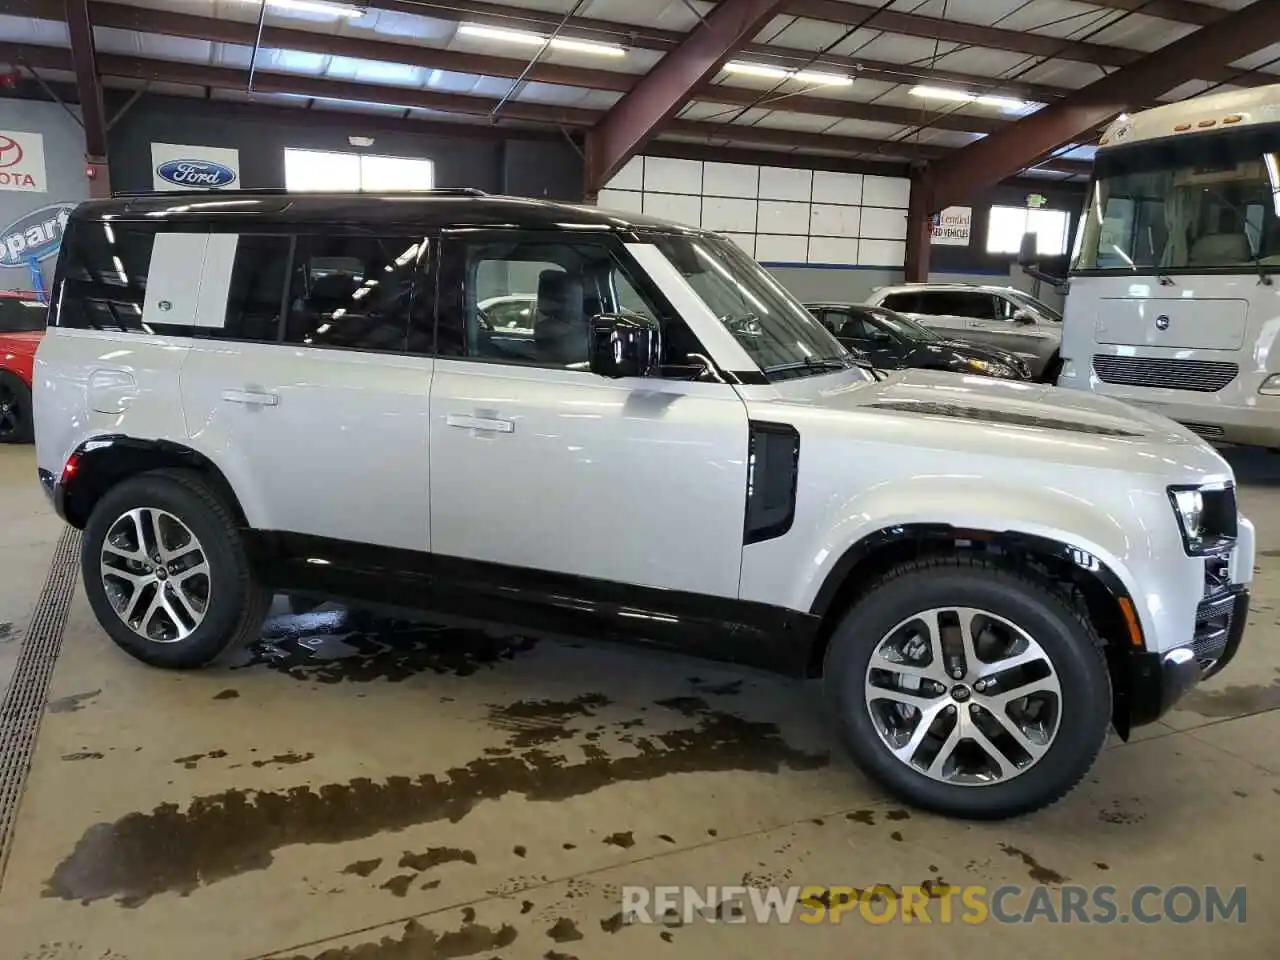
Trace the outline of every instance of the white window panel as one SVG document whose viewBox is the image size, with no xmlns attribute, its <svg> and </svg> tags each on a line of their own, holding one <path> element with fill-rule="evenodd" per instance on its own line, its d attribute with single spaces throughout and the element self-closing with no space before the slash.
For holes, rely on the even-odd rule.
<svg viewBox="0 0 1280 960">
<path fill-rule="evenodd" d="M 874 239 L 905 240 L 907 223 L 905 210 L 876 207 L 862 207 L 861 213 L 860 236 Z"/>
<path fill-rule="evenodd" d="M 897 178 L 868 175 L 863 178 L 863 203 L 867 205 L 907 208 L 909 201 L 910 181 L 904 178 Z"/>
<path fill-rule="evenodd" d="M 360 156 L 360 190 L 368 191 L 428 190 L 434 187 L 434 166 L 431 161 L 421 159 L 378 156 Z"/>
<path fill-rule="evenodd" d="M 1024 233 L 1035 233 L 1037 237 L 1037 253 L 1043 256 L 1056 256 L 1065 253 L 1067 249 L 1070 217 L 1066 211 L 1046 209 L 1035 209 L 1007 206 L 992 206 L 990 213 L 986 248 L 988 253 L 1015 254 L 1019 252 Z"/>
<path fill-rule="evenodd" d="M 816 264 L 857 264 L 859 256 L 859 241 L 856 239 L 814 236 L 809 240 L 808 262 Z"/>
<path fill-rule="evenodd" d="M 740 234 L 734 233 L 724 235 L 741 248 L 750 256 L 755 257 L 756 245 L 756 236 L 753 234 Z"/>
<path fill-rule="evenodd" d="M 757 226 L 757 202 L 753 199 L 734 199 L 712 196 L 703 198 L 701 226 L 705 229 L 729 233 L 755 233 Z"/>
<path fill-rule="evenodd" d="M 643 191 L 643 177 L 645 157 L 637 156 L 628 161 L 614 176 L 607 185 L 610 189 Z"/>
<path fill-rule="evenodd" d="M 868 239 L 861 239 L 859 243 L 858 263 L 862 266 L 879 266 L 901 268 L 905 261 L 905 242 Z"/>
<path fill-rule="evenodd" d="M 709 197 L 730 197 L 755 199 L 758 195 L 760 167 L 749 165 L 707 162 L 704 168 L 704 180 L 703 193 Z"/>
<path fill-rule="evenodd" d="M 802 263 L 807 262 L 808 238 L 804 236 L 785 236 L 761 234 L 756 239 L 755 258 L 761 262 L 784 263 Z"/>
<path fill-rule="evenodd" d="M 806 203 L 766 200 L 759 201 L 757 233 L 808 235 L 810 226 L 810 205 Z"/>
<path fill-rule="evenodd" d="M 598 206 L 603 209 L 629 213 L 643 213 L 643 195 L 640 191 L 611 189 L 603 189 L 598 196 Z"/>
<path fill-rule="evenodd" d="M 646 192 L 657 192 L 693 195 L 702 195 L 702 163 L 698 161 L 658 157 L 646 157 L 644 167 L 644 188 Z"/>
<path fill-rule="evenodd" d="M 863 176 L 858 174 L 818 171 L 813 174 L 813 202 L 855 205 L 862 203 L 863 185 Z"/>
<path fill-rule="evenodd" d="M 358 191 L 360 187 L 360 158 L 356 154 L 332 152 L 285 149 L 285 170 L 286 188 L 291 191 Z"/>
<path fill-rule="evenodd" d="M 645 192 L 643 203 L 643 214 L 694 227 L 700 227 L 702 197 L 697 196 Z"/>
<path fill-rule="evenodd" d="M 811 211 L 810 234 L 814 236 L 848 237 L 853 238 L 859 237 L 860 207 L 813 203 Z"/>
<path fill-rule="evenodd" d="M 760 186 L 759 195 L 761 199 L 805 201 L 810 201 L 812 187 L 812 171 L 775 167 L 760 167 Z"/>
</svg>

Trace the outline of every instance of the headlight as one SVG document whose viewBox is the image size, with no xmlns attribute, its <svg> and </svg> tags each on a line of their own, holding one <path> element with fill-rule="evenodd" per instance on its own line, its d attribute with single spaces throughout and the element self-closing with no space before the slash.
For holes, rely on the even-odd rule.
<svg viewBox="0 0 1280 960">
<path fill-rule="evenodd" d="M 1280 395 L 1280 374 L 1272 374 L 1265 379 L 1258 391 L 1260 394 L 1271 395 Z"/>
<path fill-rule="evenodd" d="M 1191 486 L 1170 487 L 1168 492 L 1180 528 L 1185 549 L 1189 555 L 1200 556 L 1214 553 L 1229 548 L 1236 538 L 1238 522 L 1233 485 L 1226 484 L 1195 487 Z"/>
<path fill-rule="evenodd" d="M 1013 376 L 1013 372 L 1009 367 L 999 363 L 979 360 L 969 360 L 967 362 L 969 369 L 989 376 L 998 377 L 1009 378 Z"/>
</svg>

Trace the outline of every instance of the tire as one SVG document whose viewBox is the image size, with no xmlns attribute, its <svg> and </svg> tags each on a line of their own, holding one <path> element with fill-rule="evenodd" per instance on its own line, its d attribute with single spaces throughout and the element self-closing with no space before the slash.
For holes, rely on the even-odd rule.
<svg viewBox="0 0 1280 960">
<path fill-rule="evenodd" d="M 34 438 L 34 431 L 31 391 L 20 378 L 8 371 L 0 371 L 0 443 L 21 444 L 31 443 Z"/>
<path fill-rule="evenodd" d="M 95 505 L 84 532 L 81 563 L 87 597 L 101 626 L 120 647 L 144 664 L 171 669 L 192 669 L 208 665 L 227 649 L 258 636 L 272 596 L 254 581 L 236 517 L 231 509 L 194 471 L 166 470 L 137 475 L 109 490 Z M 136 533 L 149 514 L 152 543 L 158 529 L 169 546 L 180 544 L 170 555 L 172 562 L 163 585 L 150 576 L 150 589 L 142 587 L 134 615 L 145 618 L 141 625 L 159 640 L 144 635 L 117 614 L 117 604 L 129 605 L 124 596 L 131 588 L 119 573 L 103 574 L 106 565 L 136 577 L 140 561 L 126 558 L 126 554 L 136 554 Z M 180 598 L 171 597 L 165 609 L 155 608 L 156 587 L 185 591 Z M 187 554 L 174 535 L 180 524 L 196 543 Z M 197 549 L 207 564 L 207 575 L 198 573 Z M 109 534 L 113 537 L 108 560 L 104 560 L 104 549 Z M 177 573 L 177 567 L 189 565 L 192 569 Z"/>
<path fill-rule="evenodd" d="M 1056 386 L 1063 367 L 1063 363 L 1059 355 L 1055 354 L 1050 358 L 1045 367 L 1041 377 L 1041 381 L 1046 384 Z"/>
<path fill-rule="evenodd" d="M 911 562 L 895 568 L 868 590 L 838 625 L 826 653 L 823 679 L 827 702 L 844 743 L 858 767 L 898 797 L 919 808 L 954 817 L 992 821 L 1025 814 L 1057 801 L 1079 783 L 1099 756 L 1111 723 L 1110 678 L 1101 644 L 1094 629 L 1061 594 L 1048 585 L 980 558 L 952 557 Z M 972 731 L 975 716 L 982 721 L 984 738 L 990 729 L 990 715 L 981 711 L 996 701 L 977 693 L 972 673 L 964 677 L 964 685 L 943 673 L 951 687 L 933 686 L 928 707 L 941 710 L 933 736 L 912 749 L 910 732 L 892 731 L 890 736 L 914 762 L 899 759 L 882 733 L 886 709 L 890 724 L 901 722 L 891 714 L 900 707 L 878 698 L 881 684 L 895 673 L 869 672 L 872 665 L 886 662 L 877 652 L 918 628 L 924 612 L 948 607 L 982 611 L 981 618 L 970 621 L 981 641 L 1020 636 L 1034 641 L 1052 668 L 1058 687 L 1055 731 L 1047 743 L 1032 745 L 1040 754 L 1019 768 L 1005 751 L 999 779 L 981 783 L 956 783 L 921 771 L 935 742 L 940 743 L 935 756 L 941 758 L 953 742 L 961 745 L 952 757 L 991 756 L 975 739 L 964 736 L 964 719 Z M 1022 689 L 1054 680 L 1037 680 L 1020 687 L 1008 671 L 999 682 Z M 946 728 L 948 719 L 961 727 L 954 742 Z M 1015 711 L 1033 701 L 1017 700 L 1003 712 Z M 1048 711 L 1054 694 L 1044 694 L 1039 703 Z M 1013 740 L 1015 754 L 1031 740 Z M 1038 660 L 1021 670 L 1043 669 Z M 981 659 L 979 670 L 991 669 Z"/>
</svg>

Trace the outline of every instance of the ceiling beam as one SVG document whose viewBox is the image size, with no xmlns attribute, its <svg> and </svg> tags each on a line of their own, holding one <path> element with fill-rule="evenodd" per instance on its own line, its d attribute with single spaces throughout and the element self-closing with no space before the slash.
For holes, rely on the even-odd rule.
<svg viewBox="0 0 1280 960">
<path fill-rule="evenodd" d="M 1280 40 L 1280 19 L 1276 10 L 1276 0 L 1256 0 L 1252 4 L 1177 41 L 1051 105 L 931 165 L 927 179 L 934 211 L 940 209 L 1025 168 L 1064 144 L 1076 141 L 1135 105 L 1153 100 L 1192 77 L 1204 76 L 1203 65 L 1232 62 Z"/>
<path fill-rule="evenodd" d="M 724 150 L 726 144 L 778 152 L 778 164 L 794 151 L 897 164 L 945 157 L 955 151 L 933 144 L 841 136 L 744 125 L 673 120 L 664 129 L 667 134 L 709 142 Z M 427 92 L 382 84 L 328 80 L 260 70 L 255 73 L 255 91 L 331 100 L 388 104 L 487 119 L 497 101 L 488 97 Z M 240 69 L 104 54 L 98 55 L 100 76 L 114 88 L 121 80 L 183 85 L 243 92 L 248 74 Z M 510 120 L 543 125 L 541 130 L 498 128 L 516 136 L 544 135 L 548 126 L 586 131 L 603 118 L 600 111 L 517 102 L 505 114 Z M 21 62 L 42 70 L 72 71 L 72 56 L 67 48 L 0 42 L 0 62 Z M 434 123 L 428 119 L 403 121 L 356 112 L 362 124 L 396 129 L 398 124 L 409 122 L 417 129 L 458 128 L 454 136 L 465 136 L 468 128 L 490 136 L 496 133 L 492 125 L 476 126 Z M 1067 174 L 1087 173 L 1087 164 L 1059 160 L 1045 167 Z"/>
<path fill-rule="evenodd" d="M 1147 16 L 1183 23 L 1204 26 L 1214 23 L 1228 14 L 1230 10 L 1188 0 L 1089 0 L 1093 5 L 1128 12 L 1139 12 Z"/>
<path fill-rule="evenodd" d="M 668 54 L 589 131 L 586 143 L 586 193 L 589 199 L 651 138 L 676 114 L 687 101 L 719 72 L 725 61 L 736 53 L 791 0 L 723 0 L 689 35 L 685 42 Z"/>
<path fill-rule="evenodd" d="M 85 152 L 90 164 L 104 164 L 107 152 L 106 123 L 102 97 L 102 88 L 96 68 L 93 29 L 90 18 L 87 0 L 65 0 L 64 17 L 67 23 L 70 45 L 71 68 L 75 75 L 78 94 L 81 106 L 81 122 L 84 130 Z"/>
<path fill-rule="evenodd" d="M 1052 37 L 1027 31 L 976 24 L 879 8 L 845 0 L 793 0 L 786 12 L 795 16 L 905 35 L 920 38 L 1013 52 L 1046 59 L 1064 59 L 1105 67 L 1118 67 L 1137 62 L 1146 56 L 1142 51 L 1110 45 Z M 1199 70 L 1186 78 L 1218 82 L 1224 81 L 1255 85 L 1277 82 L 1277 76 L 1250 71 L 1241 71 L 1226 65 L 1233 61 L 1209 61 L 1201 58 Z"/>
<path fill-rule="evenodd" d="M 529 69 L 527 59 L 492 56 L 363 37 L 337 36 L 314 31 L 265 25 L 261 35 L 262 46 L 325 55 L 336 55 L 425 68 L 512 79 L 521 77 L 542 83 L 622 93 L 629 92 L 644 75 L 539 62 Z M 255 23 L 199 16 L 110 2 L 90 2 L 90 9 L 95 26 L 253 47 L 258 38 Z M 1010 122 L 1000 117 L 899 107 L 831 97 L 801 94 L 787 96 L 779 108 L 787 112 L 915 127 L 919 126 L 982 134 L 993 132 Z M 760 94 L 748 88 L 719 85 L 708 88 L 693 99 L 735 106 L 754 106 Z M 62 0 L 21 0 L 24 10 L 41 19 L 58 19 L 63 9 Z M 0 0 L 1 11 L 9 0 Z"/>
<path fill-rule="evenodd" d="M 805 65 L 813 69 L 837 69 L 850 71 L 866 79 L 892 83 L 952 84 L 989 92 L 1001 91 L 1009 95 L 1039 102 L 1049 102 L 1070 92 L 1065 88 L 1022 81 L 1008 81 L 962 72 L 865 58 L 824 54 L 814 63 L 815 51 L 777 45 L 748 43 L 740 52 L 745 56 L 781 61 L 783 65 Z M 558 14 L 479 0 L 372 0 L 371 8 L 413 14 L 456 23 L 467 22 L 544 31 L 555 29 L 562 17 Z M 685 34 L 677 31 L 595 18 L 573 17 L 565 24 L 576 36 L 664 52 L 674 49 L 685 39 Z M 22 3 L 31 0 L 5 0 Z"/>
</svg>

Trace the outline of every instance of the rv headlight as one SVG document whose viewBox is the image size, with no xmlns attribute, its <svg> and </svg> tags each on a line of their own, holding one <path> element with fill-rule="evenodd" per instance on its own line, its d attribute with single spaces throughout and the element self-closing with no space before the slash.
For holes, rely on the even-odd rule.
<svg viewBox="0 0 1280 960">
<path fill-rule="evenodd" d="M 1258 393 L 1266 395 L 1280 395 L 1280 374 L 1272 374 L 1265 379 L 1259 388 Z"/>
</svg>

